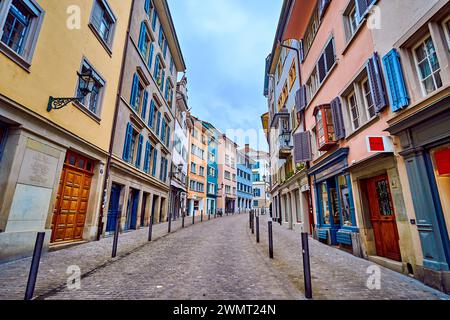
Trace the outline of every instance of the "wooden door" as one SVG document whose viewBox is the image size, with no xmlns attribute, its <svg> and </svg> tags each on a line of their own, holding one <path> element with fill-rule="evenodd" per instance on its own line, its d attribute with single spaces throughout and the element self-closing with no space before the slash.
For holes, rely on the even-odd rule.
<svg viewBox="0 0 450 320">
<path fill-rule="evenodd" d="M 87 211 L 89 197 L 93 173 L 93 165 L 92 161 L 87 159 L 72 152 L 68 152 L 60 181 L 52 222 L 52 233 L 51 242 L 56 243 L 78 241 L 82 240 Z"/>
<path fill-rule="evenodd" d="M 120 220 L 120 196 L 122 188 L 121 186 L 113 184 L 111 188 L 109 207 L 108 211 L 106 232 L 108 232 L 112 233 L 116 231 L 117 225 L 117 221 Z"/>
<path fill-rule="evenodd" d="M 383 175 L 368 180 L 366 181 L 367 185 L 368 198 L 370 207 L 371 220 L 373 228 L 376 246 L 377 255 L 401 262 L 401 257 L 399 245 L 399 239 L 391 193 L 389 181 L 387 175 Z"/>
</svg>

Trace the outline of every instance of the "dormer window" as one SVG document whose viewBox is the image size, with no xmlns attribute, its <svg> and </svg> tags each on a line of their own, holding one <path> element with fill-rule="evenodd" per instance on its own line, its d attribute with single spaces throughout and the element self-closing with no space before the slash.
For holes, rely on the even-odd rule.
<svg viewBox="0 0 450 320">
<path fill-rule="evenodd" d="M 331 109 L 330 105 L 323 105 L 316 107 L 314 114 L 316 120 L 316 132 L 318 148 L 319 151 L 327 151 L 337 144 L 333 122 Z"/>
</svg>

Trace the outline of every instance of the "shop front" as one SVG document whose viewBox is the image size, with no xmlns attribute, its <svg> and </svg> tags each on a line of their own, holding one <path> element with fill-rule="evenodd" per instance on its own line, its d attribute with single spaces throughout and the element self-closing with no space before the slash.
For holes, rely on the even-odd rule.
<svg viewBox="0 0 450 320">
<path fill-rule="evenodd" d="M 448 95 L 435 102 L 422 108 L 411 115 L 398 120 L 391 121 L 388 131 L 399 138 L 398 150 L 403 159 L 411 192 L 416 217 L 415 221 L 421 244 L 423 256 L 423 281 L 427 284 L 446 292 L 450 292 L 450 242 L 449 237 L 450 221 L 450 98 Z"/>
<path fill-rule="evenodd" d="M 348 171 L 348 158 L 349 148 L 342 148 L 337 151 L 327 158 L 314 166 L 309 171 L 309 175 L 313 178 L 315 196 L 317 221 L 316 228 L 316 236 L 319 240 L 331 245 L 337 245 L 353 251 L 355 234 L 358 234 L 359 230 L 356 222 L 350 175 Z"/>
</svg>

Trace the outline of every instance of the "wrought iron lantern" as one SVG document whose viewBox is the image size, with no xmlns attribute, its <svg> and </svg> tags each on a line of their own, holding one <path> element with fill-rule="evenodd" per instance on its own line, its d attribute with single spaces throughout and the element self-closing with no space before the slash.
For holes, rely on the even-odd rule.
<svg viewBox="0 0 450 320">
<path fill-rule="evenodd" d="M 58 110 L 63 108 L 72 102 L 76 101 L 81 102 L 89 94 L 93 91 L 96 81 L 93 74 L 93 72 L 91 69 L 86 72 L 82 73 L 77 72 L 79 80 L 79 90 L 78 88 L 79 95 L 78 97 L 66 98 L 55 98 L 51 96 L 49 99 L 47 110 L 49 112 L 52 110 Z"/>
</svg>

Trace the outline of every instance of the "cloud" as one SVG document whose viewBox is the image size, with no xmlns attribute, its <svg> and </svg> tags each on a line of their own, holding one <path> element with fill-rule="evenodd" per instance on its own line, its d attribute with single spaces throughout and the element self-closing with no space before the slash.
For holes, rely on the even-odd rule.
<svg viewBox="0 0 450 320">
<path fill-rule="evenodd" d="M 264 77 L 265 59 L 271 50 L 282 0 L 169 0 L 169 4 L 188 69 L 187 75 L 189 80 L 189 102 L 194 114 L 203 119 L 210 122 L 222 131 L 239 128 L 261 130 L 260 115 L 267 111 L 267 102 L 262 94 Z"/>
</svg>

